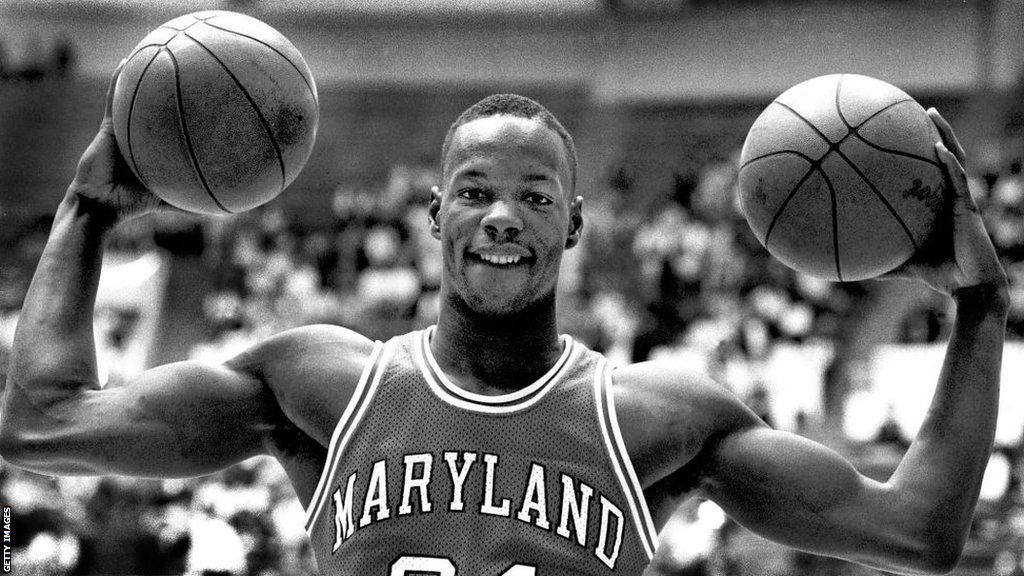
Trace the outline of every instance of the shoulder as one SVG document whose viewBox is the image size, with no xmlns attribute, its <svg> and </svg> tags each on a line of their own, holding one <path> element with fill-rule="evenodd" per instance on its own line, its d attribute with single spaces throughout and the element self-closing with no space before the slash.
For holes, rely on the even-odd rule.
<svg viewBox="0 0 1024 576">
<path fill-rule="evenodd" d="M 228 367 L 257 379 L 270 389 L 286 417 L 317 440 L 325 441 L 329 439 L 334 425 L 346 407 L 373 353 L 375 342 L 349 329 L 331 325 L 311 325 L 281 332 L 253 346 L 227 362 Z"/>
<path fill-rule="evenodd" d="M 631 458 L 645 485 L 653 483 L 682 468 L 711 446 L 732 433 L 764 425 L 762 421 L 732 392 L 707 376 L 669 362 L 646 362 L 619 367 L 611 374 L 618 421 Z"/>
<path fill-rule="evenodd" d="M 651 361 L 619 367 L 611 373 L 617 406 L 630 409 L 640 409 L 653 413 L 664 424 L 683 417 L 692 424 L 713 423 L 714 429 L 723 429 L 732 426 L 744 426 L 752 412 L 728 389 L 708 376 L 668 362 Z"/>
<path fill-rule="evenodd" d="M 353 368 L 360 370 L 369 357 L 374 347 L 373 341 L 351 330 L 339 326 L 327 325 L 310 325 L 281 332 L 254 345 L 228 362 L 229 367 L 249 372 L 262 377 L 273 377 L 276 372 L 300 372 L 318 367 Z"/>
</svg>

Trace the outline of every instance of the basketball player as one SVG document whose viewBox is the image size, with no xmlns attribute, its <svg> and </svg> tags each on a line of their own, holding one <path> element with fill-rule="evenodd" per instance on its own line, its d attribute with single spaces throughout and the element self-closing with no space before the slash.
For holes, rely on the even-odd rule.
<svg viewBox="0 0 1024 576">
<path fill-rule="evenodd" d="M 953 298 L 959 308 L 931 411 L 896 473 L 884 484 L 864 477 L 838 455 L 801 437 L 771 429 L 726 390 L 682 365 L 654 362 L 616 367 L 555 327 L 555 296 L 561 255 L 578 242 L 583 227 L 582 198 L 576 194 L 576 155 L 570 135 L 549 112 L 531 100 L 503 94 L 483 100 L 458 118 L 443 143 L 441 184 L 430 197 L 430 228 L 444 250 L 441 308 L 437 326 L 380 343 L 337 326 L 309 326 L 276 335 L 220 366 L 183 362 L 151 368 L 125 387 L 105 390 L 97 384 L 92 315 L 104 239 L 118 222 L 158 209 L 161 203 L 135 180 L 117 151 L 108 111 L 62 202 L 20 317 L 2 412 L 2 455 L 17 466 L 51 475 L 119 474 L 148 477 L 184 477 L 210 473 L 256 455 L 271 454 L 282 464 L 307 512 L 306 527 L 323 575 L 530 576 L 671 573 L 671 564 L 657 553 L 657 531 L 684 497 L 713 499 L 746 528 L 793 547 L 898 572 L 935 573 L 951 570 L 965 541 L 994 434 L 1008 284 L 966 187 L 962 151 L 948 125 L 932 111 L 946 144 L 935 145 L 950 180 L 951 218 L 941 259 L 903 269 Z"/>
</svg>

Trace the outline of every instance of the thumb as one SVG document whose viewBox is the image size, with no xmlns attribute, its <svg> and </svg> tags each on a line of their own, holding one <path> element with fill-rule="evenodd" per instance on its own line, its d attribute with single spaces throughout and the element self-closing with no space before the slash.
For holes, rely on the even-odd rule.
<svg viewBox="0 0 1024 576">
<path fill-rule="evenodd" d="M 112 113 L 113 103 L 117 80 L 127 61 L 127 59 L 122 59 L 111 76 L 106 94 L 105 107 L 102 123 L 105 125 L 112 122 Z"/>
</svg>

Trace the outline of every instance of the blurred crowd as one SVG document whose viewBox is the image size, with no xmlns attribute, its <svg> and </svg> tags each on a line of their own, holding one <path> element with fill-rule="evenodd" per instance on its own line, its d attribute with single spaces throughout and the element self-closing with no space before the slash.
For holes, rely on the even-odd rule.
<svg viewBox="0 0 1024 576">
<path fill-rule="evenodd" d="M 611 171 L 606 189 L 585 201 L 586 227 L 580 247 L 565 254 L 560 311 L 562 329 L 620 362 L 678 356 L 728 385 L 769 421 L 772 391 L 758 378 L 763 363 L 780 344 L 834 343 L 842 339 L 850 313 L 872 290 L 867 283 L 829 283 L 795 273 L 769 257 L 735 208 L 736 158 L 724 158 L 676 178 L 674 187 L 652 202 L 640 203 L 627 169 Z M 378 339 L 431 324 L 436 318 L 442 256 L 427 227 L 427 200 L 436 175 L 433 167 L 396 166 L 378 189 L 342 186 L 335 192 L 328 224 L 311 225 L 276 202 L 237 216 L 218 219 L 168 215 L 140 220 L 120 228 L 109 250 L 130 255 L 157 252 L 192 261 L 201 272 L 191 280 L 201 297 L 189 323 L 196 330 L 186 355 L 216 362 L 269 335 L 294 326 L 320 322 L 340 324 Z M 18 574 L 159 573 L 262 576 L 314 574 L 316 568 L 302 531 L 303 513 L 278 465 L 259 457 L 218 474 L 197 479 L 47 478 L 0 465 L 0 500 L 12 508 Z M 972 178 L 971 186 L 1012 282 L 1011 338 L 1024 339 L 1024 177 L 1019 160 Z M 48 221 L 25 224 L 1 273 L 0 361 L 4 371 L 20 303 L 46 234 Z M 910 311 L 897 338 L 904 342 L 931 342 L 943 338 L 940 327 L 946 305 L 940 299 Z M 117 354 L 133 338 L 132 321 L 103 323 L 100 354 Z M 106 385 L 118 386 L 116 371 Z"/>
<path fill-rule="evenodd" d="M 0 38 L 0 82 L 38 82 L 47 78 L 64 76 L 73 72 L 77 58 L 77 49 L 67 37 L 61 36 L 47 39 L 37 35 L 29 38 L 19 50 L 11 50 L 8 43 Z"/>
</svg>

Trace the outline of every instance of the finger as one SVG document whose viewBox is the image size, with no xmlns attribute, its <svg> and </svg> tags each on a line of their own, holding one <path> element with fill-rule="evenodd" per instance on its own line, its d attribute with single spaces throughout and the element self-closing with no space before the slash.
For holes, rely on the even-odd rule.
<svg viewBox="0 0 1024 576">
<path fill-rule="evenodd" d="M 106 96 L 105 107 L 103 121 L 106 122 L 111 120 L 114 94 L 117 80 L 123 68 L 127 61 L 127 59 L 122 59 L 117 66 L 110 79 Z"/>
<path fill-rule="evenodd" d="M 949 150 L 952 151 L 961 165 L 965 163 L 966 159 L 966 154 L 948 121 L 933 107 L 926 111 L 939 131 L 942 141 Z"/>
<path fill-rule="evenodd" d="M 943 143 L 939 142 L 935 144 L 936 151 L 943 166 L 948 181 L 952 188 L 956 196 L 967 202 L 969 206 L 974 206 L 974 201 L 969 189 L 965 171 L 959 159 Z"/>
</svg>

